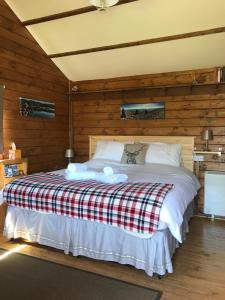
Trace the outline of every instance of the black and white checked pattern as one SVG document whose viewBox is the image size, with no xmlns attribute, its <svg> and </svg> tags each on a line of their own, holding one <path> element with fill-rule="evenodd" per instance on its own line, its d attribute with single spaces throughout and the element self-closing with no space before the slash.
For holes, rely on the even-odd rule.
<svg viewBox="0 0 225 300">
<path fill-rule="evenodd" d="M 88 220 L 117 226 L 130 231 L 141 233 L 153 233 L 158 227 L 160 209 L 167 193 L 173 188 L 173 184 L 168 184 L 145 182 L 113 184 L 103 184 L 92 180 L 78 181 L 67 181 L 63 176 L 47 173 L 39 173 L 20 178 L 13 181 L 4 188 L 3 195 L 8 204 L 14 206 L 41 212 L 49 213 Z"/>
</svg>

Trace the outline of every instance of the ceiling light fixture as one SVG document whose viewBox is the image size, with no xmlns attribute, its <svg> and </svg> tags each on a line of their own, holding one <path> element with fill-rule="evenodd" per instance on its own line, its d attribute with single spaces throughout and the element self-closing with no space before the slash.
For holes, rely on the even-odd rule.
<svg viewBox="0 0 225 300">
<path fill-rule="evenodd" d="M 99 9 L 97 10 L 104 11 L 108 8 L 106 7 L 110 7 L 113 6 L 119 2 L 119 0 L 89 0 L 90 4 L 97 7 Z"/>
</svg>

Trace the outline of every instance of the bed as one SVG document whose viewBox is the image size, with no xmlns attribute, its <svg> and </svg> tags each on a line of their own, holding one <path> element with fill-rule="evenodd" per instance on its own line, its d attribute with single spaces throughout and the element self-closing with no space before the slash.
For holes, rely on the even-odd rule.
<svg viewBox="0 0 225 300">
<path fill-rule="evenodd" d="M 23 238 L 29 241 L 63 250 L 66 254 L 71 253 L 75 256 L 80 255 L 96 259 L 118 262 L 118 263 L 131 265 L 138 269 L 143 269 L 150 277 L 154 274 L 163 275 L 167 272 L 173 273 L 172 257 L 177 247 L 184 241 L 186 232 L 188 231 L 188 222 L 193 214 L 193 200 L 199 187 L 199 183 L 193 173 L 193 155 L 194 137 L 182 137 L 126 136 L 90 136 L 89 150 L 90 160 L 85 164 L 91 169 L 99 170 L 106 166 L 110 166 L 120 172 L 128 174 L 129 181 L 136 182 L 142 181 L 147 182 L 161 182 L 174 184 L 175 188 L 169 192 L 164 201 L 160 213 L 160 218 L 157 231 L 152 234 L 145 234 L 133 232 L 111 225 L 65 216 L 60 216 L 50 213 L 42 213 L 9 205 L 6 218 L 4 232 L 4 236 L 9 239 L 14 238 Z M 182 167 L 176 167 L 154 163 L 142 165 L 127 165 L 106 159 L 91 159 L 95 152 L 98 141 L 117 141 L 125 143 L 131 143 L 135 142 L 148 143 L 156 142 L 181 145 L 181 155 Z M 60 170 L 52 173 L 55 175 L 63 174 L 64 170 Z"/>
</svg>

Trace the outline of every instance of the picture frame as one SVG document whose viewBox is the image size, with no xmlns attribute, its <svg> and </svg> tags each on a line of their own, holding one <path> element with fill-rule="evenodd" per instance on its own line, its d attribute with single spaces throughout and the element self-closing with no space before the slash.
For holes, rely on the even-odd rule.
<svg viewBox="0 0 225 300">
<path fill-rule="evenodd" d="M 161 119 L 165 119 L 165 103 L 163 102 L 156 102 L 152 103 L 146 103 L 140 104 L 138 103 L 122 104 L 120 108 L 120 118 L 124 120 L 130 119 L 137 120 Z"/>
<path fill-rule="evenodd" d="M 39 100 L 24 98 L 25 97 L 21 97 L 19 98 L 20 104 L 20 112 L 21 116 L 28 117 L 35 117 L 46 118 L 51 119 L 55 117 L 55 103 Z"/>
</svg>

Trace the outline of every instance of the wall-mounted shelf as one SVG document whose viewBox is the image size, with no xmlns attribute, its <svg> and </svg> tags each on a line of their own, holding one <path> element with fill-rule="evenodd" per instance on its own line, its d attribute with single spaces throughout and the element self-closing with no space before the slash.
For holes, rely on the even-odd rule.
<svg viewBox="0 0 225 300">
<path fill-rule="evenodd" d="M 221 86 L 225 86 L 225 84 L 224 82 L 218 83 L 220 82 L 210 82 L 208 83 L 192 83 L 172 85 L 152 86 L 142 86 L 129 88 L 123 87 L 125 88 L 106 89 L 92 90 L 79 91 L 79 86 L 77 91 L 71 91 L 70 94 L 73 95 L 91 93 L 98 93 L 111 92 L 134 91 L 142 89 L 144 90 L 147 89 L 164 89 L 183 88 L 192 88 L 190 89 L 197 87 L 212 86 L 216 88 L 214 89 L 218 89 L 220 85 Z"/>
<path fill-rule="evenodd" d="M 221 156 L 222 152 L 220 151 L 199 151 L 195 150 L 194 153 L 196 155 L 200 155 L 198 154 L 202 155 L 206 154 L 204 155 L 208 154 Z"/>
</svg>

